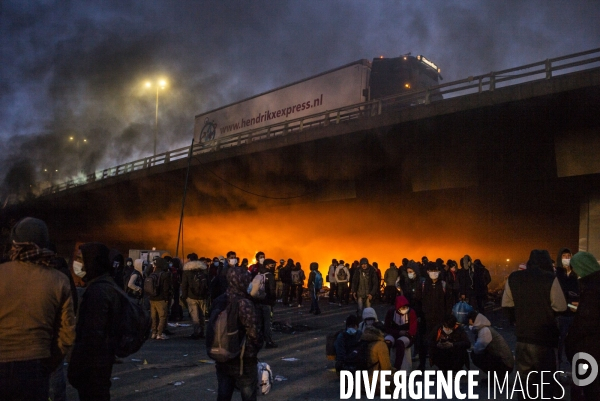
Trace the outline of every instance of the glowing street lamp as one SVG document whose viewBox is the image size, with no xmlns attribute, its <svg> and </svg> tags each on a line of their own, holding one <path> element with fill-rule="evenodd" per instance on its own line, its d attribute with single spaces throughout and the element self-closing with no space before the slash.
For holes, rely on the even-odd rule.
<svg viewBox="0 0 600 401">
<path fill-rule="evenodd" d="M 156 87 L 156 105 L 155 124 L 154 147 L 154 156 L 156 156 L 157 143 L 158 129 L 158 115 L 159 93 L 159 89 L 164 89 L 166 86 L 166 82 L 164 79 L 160 79 L 154 84 Z M 147 81 L 145 85 L 147 88 L 151 88 L 153 84 L 149 81 Z"/>
</svg>

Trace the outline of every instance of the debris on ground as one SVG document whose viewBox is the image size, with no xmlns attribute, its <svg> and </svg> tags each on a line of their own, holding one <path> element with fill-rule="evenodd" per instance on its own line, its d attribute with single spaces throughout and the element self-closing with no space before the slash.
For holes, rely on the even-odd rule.
<svg viewBox="0 0 600 401">
<path fill-rule="evenodd" d="M 182 381 L 177 381 L 175 382 L 169 382 L 168 385 L 180 386 L 184 384 L 186 382 Z"/>
<path fill-rule="evenodd" d="M 297 358 L 282 358 L 283 361 L 289 361 L 291 362 L 300 360 Z"/>
<path fill-rule="evenodd" d="M 277 332 L 288 334 L 294 334 L 297 332 L 304 332 L 313 330 L 313 328 L 307 325 L 303 324 L 292 325 L 290 324 L 278 321 L 272 322 L 272 331 Z"/>
<path fill-rule="evenodd" d="M 276 375 L 274 379 L 274 381 L 279 381 L 277 382 L 285 381 L 288 379 L 284 377 L 279 375 Z"/>
</svg>

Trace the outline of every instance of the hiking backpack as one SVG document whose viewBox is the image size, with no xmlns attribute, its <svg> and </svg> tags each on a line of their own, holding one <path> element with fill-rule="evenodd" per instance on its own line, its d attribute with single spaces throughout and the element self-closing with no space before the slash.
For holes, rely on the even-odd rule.
<svg viewBox="0 0 600 401">
<path fill-rule="evenodd" d="M 190 291 L 193 295 L 202 299 L 207 299 L 209 290 L 208 277 L 205 273 L 198 269 L 198 270 L 194 271 L 193 278 L 190 284 Z"/>
<path fill-rule="evenodd" d="M 138 351 L 149 337 L 152 321 L 150 315 L 144 308 L 131 298 L 120 288 L 115 283 L 114 288 L 118 293 L 121 300 L 121 309 L 119 313 L 117 324 L 113 329 L 114 352 L 117 357 L 122 358 L 126 357 Z"/>
<path fill-rule="evenodd" d="M 316 271 L 314 282 L 314 290 L 318 292 L 323 286 L 323 279 L 322 274 L 318 271 Z"/>
<path fill-rule="evenodd" d="M 299 270 L 292 270 L 291 274 L 292 282 L 293 285 L 297 285 L 301 284 L 301 271 Z"/>
<path fill-rule="evenodd" d="M 261 300 L 266 298 L 266 288 L 265 290 L 266 282 L 266 274 L 257 273 L 249 285 L 248 292 L 253 298 Z"/>
<path fill-rule="evenodd" d="M 346 282 L 348 278 L 347 276 L 346 269 L 344 268 L 340 268 L 336 276 L 337 280 L 342 282 Z"/>
<path fill-rule="evenodd" d="M 238 358 L 242 360 L 245 348 L 246 337 L 240 331 L 238 325 L 238 320 L 239 308 L 237 302 L 232 303 L 227 300 L 225 308 L 219 308 L 216 304 L 210 315 L 207 331 L 206 347 L 208 356 L 217 362 L 223 363 Z"/>
<path fill-rule="evenodd" d="M 269 393 L 271 389 L 273 381 L 272 371 L 268 363 L 262 362 L 258 362 L 257 366 L 258 374 L 258 392 L 263 395 L 265 395 Z"/>
<path fill-rule="evenodd" d="M 146 295 L 153 297 L 160 295 L 160 279 L 162 272 L 155 272 L 150 274 L 146 279 L 145 277 L 143 288 L 145 296 Z"/>
</svg>

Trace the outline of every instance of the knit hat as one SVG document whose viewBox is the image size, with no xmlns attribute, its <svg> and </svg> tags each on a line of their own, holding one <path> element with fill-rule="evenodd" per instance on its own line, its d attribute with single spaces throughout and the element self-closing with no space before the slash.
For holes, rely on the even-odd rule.
<svg viewBox="0 0 600 401">
<path fill-rule="evenodd" d="M 549 272 L 553 271 L 552 260 L 547 250 L 537 250 L 535 249 L 531 251 L 529 259 L 527 263 L 527 268 L 538 268 L 545 271 L 549 271 Z"/>
<path fill-rule="evenodd" d="M 369 264 L 368 259 L 363 257 L 362 259 L 361 257 L 360 264 L 360 265 L 367 264 Z"/>
<path fill-rule="evenodd" d="M 37 245 L 42 248 L 46 247 L 49 240 L 48 228 L 42 220 L 30 217 L 26 217 L 15 224 L 11 233 L 11 240 L 18 243 L 29 242 L 35 243 Z"/>
<path fill-rule="evenodd" d="M 318 263 L 316 262 L 312 262 L 310 265 L 310 269 L 311 271 L 319 269 L 318 268 Z"/>
<path fill-rule="evenodd" d="M 572 256 L 570 263 L 571 268 L 575 271 L 580 278 L 583 278 L 600 270 L 600 265 L 596 259 L 591 253 L 585 252 L 579 252 Z"/>
<path fill-rule="evenodd" d="M 373 308 L 369 307 L 363 310 L 362 317 L 363 320 L 371 318 L 374 318 L 376 321 L 377 319 L 377 314 L 375 310 Z"/>
</svg>

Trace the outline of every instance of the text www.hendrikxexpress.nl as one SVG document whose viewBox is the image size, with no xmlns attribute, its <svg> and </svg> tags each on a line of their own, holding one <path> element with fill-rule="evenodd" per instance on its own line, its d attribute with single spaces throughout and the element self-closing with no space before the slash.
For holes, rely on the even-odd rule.
<svg viewBox="0 0 600 401">
<path fill-rule="evenodd" d="M 320 96 L 312 101 L 307 101 L 273 111 L 267 110 L 255 117 L 247 119 L 242 119 L 241 122 L 224 126 L 220 128 L 221 135 L 227 133 L 243 128 L 249 127 L 255 124 L 283 117 L 287 117 L 291 114 L 319 106 L 323 104 L 323 93 Z"/>
</svg>

